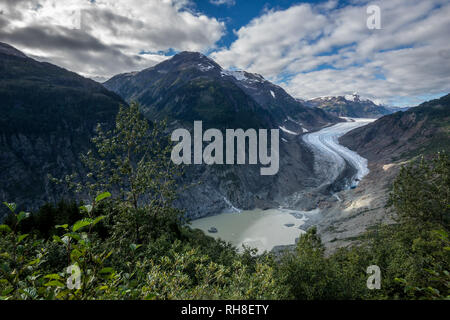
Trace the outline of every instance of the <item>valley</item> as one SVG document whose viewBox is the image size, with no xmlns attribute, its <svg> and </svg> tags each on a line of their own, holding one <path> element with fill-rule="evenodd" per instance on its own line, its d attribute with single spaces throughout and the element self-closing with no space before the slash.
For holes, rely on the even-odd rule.
<svg viewBox="0 0 450 320">
<path fill-rule="evenodd" d="M 40 301 L 86 301 L 106 318 L 105 310 L 93 301 L 112 301 L 108 310 L 114 312 L 114 300 L 149 302 L 154 313 L 172 320 L 205 316 L 212 318 L 262 316 L 272 319 L 285 318 L 310 306 L 315 315 L 328 310 L 348 312 L 350 305 L 340 301 L 409 300 L 450 300 L 450 41 L 450 0 L 355 1 L 119 0 L 62 1 L 0 0 L 0 304 L 19 317 L 22 311 L 36 313 L 35 308 L 17 308 L 15 300 Z M 321 308 L 315 301 L 334 302 L 332 308 Z"/>
<path fill-rule="evenodd" d="M 85 174 L 77 155 L 91 148 L 90 140 L 98 122 L 110 127 L 119 105 L 127 105 L 137 100 L 141 113 L 149 120 L 167 119 L 167 133 L 178 128 L 186 135 L 195 134 L 193 121 L 203 121 L 204 128 L 279 129 L 279 168 L 276 175 L 261 176 L 262 164 L 244 164 L 229 166 L 220 163 L 185 166 L 185 173 L 176 181 L 179 186 L 174 204 L 192 223 L 192 227 L 201 229 L 207 234 L 230 242 L 238 247 L 245 243 L 262 251 L 294 246 L 297 238 L 311 226 L 317 226 L 325 246 L 332 250 L 349 244 L 368 228 L 380 222 L 390 222 L 385 206 L 389 186 L 403 162 L 420 153 L 448 148 L 448 95 L 404 112 L 394 113 L 358 96 L 328 97 L 306 101 L 295 99 L 280 87 L 256 74 L 225 70 L 210 58 L 196 52 L 182 52 L 163 62 L 141 71 L 114 76 L 102 85 L 50 64 L 35 61 L 7 44 L 0 44 L 2 78 L 0 94 L 4 116 L 2 120 L 0 163 L 9 169 L 2 172 L 0 193 L 3 199 L 17 202 L 20 207 L 35 210 L 46 202 L 74 196 L 65 189 L 52 183 L 47 174 L 60 178 L 70 173 Z M 65 96 L 64 103 L 58 103 L 56 97 Z M 28 95 L 23 95 L 23 88 L 31 88 Z M 219 231 L 213 233 L 207 232 L 213 227 Z M 334 113 L 332 105 L 341 111 Z M 82 200 L 84 195 L 78 195 L 76 200 Z M 50 113 L 56 119 L 50 122 Z M 41 96 L 37 103 L 35 96 Z"/>
<path fill-rule="evenodd" d="M 192 228 L 197 228 L 214 237 L 230 242 L 241 250 L 243 245 L 257 249 L 260 253 L 278 248 L 293 246 L 299 237 L 312 222 L 318 223 L 323 215 L 318 207 L 309 211 L 298 211 L 296 206 L 302 206 L 301 197 L 294 206 L 274 208 L 264 210 L 260 209 L 226 212 L 192 221 Z M 338 139 L 348 132 L 356 128 L 364 126 L 374 121 L 373 119 L 349 119 L 345 122 L 327 127 L 318 131 L 306 134 L 297 138 L 302 140 L 312 151 L 314 155 L 314 173 L 320 180 L 319 185 L 315 187 L 317 196 L 333 197 L 335 195 L 324 193 L 324 186 L 339 185 L 344 189 L 355 188 L 359 182 L 369 173 L 366 160 L 353 151 L 339 144 Z"/>
</svg>

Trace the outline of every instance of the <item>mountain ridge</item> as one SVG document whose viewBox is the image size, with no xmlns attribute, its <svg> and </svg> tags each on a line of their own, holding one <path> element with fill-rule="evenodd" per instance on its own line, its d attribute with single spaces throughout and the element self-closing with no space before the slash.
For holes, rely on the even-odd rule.
<svg viewBox="0 0 450 320">
<path fill-rule="evenodd" d="M 450 93 L 440 98 L 425 102 L 404 112 L 399 112 L 385 116 L 364 127 L 353 130 L 340 138 L 341 143 L 372 161 L 379 161 L 384 162 L 397 161 L 411 158 L 421 154 L 425 155 L 435 151 L 448 150 L 450 145 Z"/>
<path fill-rule="evenodd" d="M 341 120 L 320 110 L 307 108 L 295 100 L 280 87 L 268 81 L 258 74 L 254 74 L 243 71 L 233 71 L 225 70 L 216 62 L 200 53 L 184 51 L 154 66 L 135 73 L 127 73 L 114 76 L 104 83 L 105 87 L 117 93 L 127 101 L 136 100 L 144 107 L 144 113 L 157 118 L 166 115 L 177 115 L 182 109 L 190 115 L 184 115 L 191 120 L 197 108 L 210 110 L 212 114 L 216 108 L 227 108 L 231 114 L 238 112 L 242 108 L 258 114 L 256 118 L 263 114 L 265 119 L 259 119 L 263 126 L 278 127 L 290 117 L 295 119 L 298 123 L 292 122 L 291 126 L 298 126 L 301 122 L 308 131 Z M 220 101 L 208 93 L 207 90 L 230 96 L 230 92 L 242 98 L 232 105 L 222 106 Z M 196 120 L 210 120 L 211 126 L 216 125 L 223 127 L 227 123 L 222 123 L 218 116 L 211 119 L 202 119 L 203 115 L 196 113 Z M 182 90 L 186 88 L 198 91 L 198 98 L 187 97 Z M 234 123 L 231 125 L 241 125 L 244 123 Z M 177 119 L 183 121 L 181 114 Z M 302 131 L 300 127 L 296 130 Z"/>
<path fill-rule="evenodd" d="M 368 118 L 379 118 L 386 115 L 400 111 L 406 111 L 407 108 L 395 108 L 377 104 L 369 99 L 362 99 L 356 92 L 351 95 L 331 96 L 319 97 L 305 101 L 305 104 L 311 107 L 316 107 L 324 110 L 336 116 L 341 117 Z"/>
<path fill-rule="evenodd" d="M 202 181 L 202 184 L 189 187 L 189 192 L 181 192 L 178 201 L 179 207 L 185 208 L 191 218 L 196 218 L 219 213 L 232 207 L 243 209 L 278 207 L 287 197 L 316 183 L 313 166 L 314 158 L 310 151 L 301 140 L 301 135 L 308 131 L 317 130 L 325 126 L 344 121 L 320 109 L 306 107 L 297 101 L 281 88 L 265 79 L 261 75 L 246 72 L 225 70 L 210 58 L 195 52 L 182 52 L 154 66 L 138 72 L 116 75 L 104 83 L 105 87 L 114 91 L 128 102 L 135 100 L 141 104 L 143 114 L 150 119 L 158 119 L 167 118 L 170 130 L 182 127 L 191 130 L 194 120 L 203 121 L 203 128 L 231 129 L 266 128 L 280 128 L 280 170 L 276 176 L 259 176 L 260 165 L 242 165 L 236 166 L 214 165 L 188 166 L 182 185 Z"/>
<path fill-rule="evenodd" d="M 29 210 L 33 210 L 47 202 L 57 200 L 66 193 L 61 188 L 55 193 L 56 186 L 51 183 L 47 175 L 51 174 L 57 178 L 75 172 L 83 172 L 79 160 L 79 153 L 87 151 L 97 123 L 112 124 L 120 104 L 127 104 L 118 95 L 104 88 L 101 84 L 49 63 L 35 61 L 7 44 L 0 43 L 0 71 L 0 111 L 3 115 L 0 119 L 0 168 L 0 200 L 5 201 L 12 201 Z"/>
</svg>

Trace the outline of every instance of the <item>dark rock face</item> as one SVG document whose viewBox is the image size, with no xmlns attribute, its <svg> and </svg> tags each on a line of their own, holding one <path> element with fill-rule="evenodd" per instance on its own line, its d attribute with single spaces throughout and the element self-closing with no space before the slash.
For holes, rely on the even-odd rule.
<svg viewBox="0 0 450 320">
<path fill-rule="evenodd" d="M 232 206 L 239 209 L 268 208 L 278 207 L 283 202 L 284 198 L 304 189 L 315 187 L 317 183 L 313 166 L 313 156 L 298 138 L 290 141 L 280 143 L 280 168 L 278 174 L 271 176 L 260 176 L 260 165 L 191 165 L 186 167 L 184 176 L 179 182 L 186 190 L 181 189 L 175 205 L 184 209 L 190 218 L 198 218 L 226 211 L 233 211 Z"/>
<path fill-rule="evenodd" d="M 301 134 L 342 120 L 319 109 L 306 107 L 286 93 L 282 88 L 271 83 L 258 74 L 253 74 L 242 71 L 228 71 L 223 69 L 215 62 L 202 54 L 191 52 L 183 52 L 155 66 L 139 72 L 118 75 L 104 83 L 105 87 L 115 92 L 128 101 L 137 100 L 141 104 L 143 113 L 150 119 L 168 118 L 171 130 L 181 127 L 191 129 L 195 120 L 203 120 L 203 128 L 233 129 L 262 128 L 267 129 L 283 127 L 285 131 L 280 131 L 280 170 L 276 176 L 261 176 L 259 165 L 191 165 L 186 168 L 186 174 L 180 184 L 188 187 L 186 191 L 181 191 L 177 203 L 180 208 L 184 208 L 189 217 L 196 218 L 216 213 L 233 208 L 248 209 L 257 207 L 264 208 L 276 206 L 288 195 L 314 185 L 313 156 L 301 141 Z"/>
<path fill-rule="evenodd" d="M 313 106 L 324 110 L 336 116 L 343 117 L 366 118 L 377 118 L 399 111 L 405 111 L 405 109 L 397 109 L 378 105 L 370 100 L 361 100 L 357 93 L 349 96 L 323 97 L 306 101 L 306 105 Z"/>
<path fill-rule="evenodd" d="M 2 115 L 0 119 L 0 200 L 18 203 L 22 207 L 31 211 L 47 201 L 58 200 L 64 195 L 63 190 L 56 190 L 54 185 L 50 183 L 47 177 L 49 173 L 58 178 L 81 170 L 79 159 L 79 154 L 86 151 L 97 123 L 112 124 L 120 103 L 126 104 L 118 95 L 107 90 L 100 84 L 48 63 L 41 63 L 27 57 L 19 51 L 5 44 L 0 44 L 0 111 Z"/>
<path fill-rule="evenodd" d="M 450 134 L 449 130 L 450 120 L 450 94 L 446 96 L 424 103 L 405 112 L 399 112 L 385 116 L 366 126 L 354 130 L 341 137 L 340 142 L 344 145 L 357 152 L 364 157 L 372 161 L 383 162 L 395 161 L 403 159 L 409 159 L 417 155 L 445 150 L 450 151 Z"/>
<path fill-rule="evenodd" d="M 184 127 L 190 129 L 194 120 L 204 120 L 204 131 L 209 127 L 222 128 L 276 128 L 280 126 L 296 134 L 280 131 L 280 170 L 276 176 L 261 176 L 259 165 L 211 166 L 204 165 L 190 166 L 180 183 L 189 188 L 180 191 L 177 206 L 186 209 L 186 214 L 192 218 L 205 216 L 235 207 L 245 209 L 256 207 L 266 208 L 278 205 L 285 196 L 314 185 L 313 158 L 300 139 L 302 133 L 340 120 L 321 110 L 306 108 L 291 97 L 282 89 L 265 80 L 261 76 L 242 72 L 226 72 L 213 61 L 198 53 L 182 53 L 156 66 L 137 73 L 118 75 L 104 85 L 119 94 L 113 93 L 100 84 L 48 63 L 41 63 L 27 57 L 19 51 L 5 44 L 0 44 L 0 110 L 2 114 L 0 121 L 0 200 L 18 203 L 21 208 L 32 210 L 49 201 L 59 200 L 67 194 L 66 190 L 49 182 L 48 174 L 59 178 L 72 173 L 85 174 L 79 160 L 79 154 L 87 151 L 96 126 L 98 122 L 107 127 L 113 125 L 119 104 L 127 104 L 119 95 L 130 101 L 137 100 L 143 105 L 142 112 L 150 119 L 169 118 L 169 129 Z"/>
</svg>

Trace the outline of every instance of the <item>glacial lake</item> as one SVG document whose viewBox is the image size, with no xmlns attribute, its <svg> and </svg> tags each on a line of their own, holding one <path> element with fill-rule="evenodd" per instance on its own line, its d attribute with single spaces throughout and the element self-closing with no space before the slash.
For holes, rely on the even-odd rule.
<svg viewBox="0 0 450 320">
<path fill-rule="evenodd" d="M 262 210 L 257 209 L 253 210 L 244 210 L 240 212 L 224 213 L 191 221 L 191 228 L 203 230 L 207 235 L 224 240 L 233 244 L 241 251 L 243 245 L 258 249 L 258 253 L 271 250 L 274 246 L 295 244 L 295 241 L 304 231 L 298 228 L 305 223 L 305 218 L 297 218 L 291 214 L 292 210 L 276 209 Z M 212 227 L 217 228 L 217 233 L 211 233 L 207 231 Z"/>
</svg>

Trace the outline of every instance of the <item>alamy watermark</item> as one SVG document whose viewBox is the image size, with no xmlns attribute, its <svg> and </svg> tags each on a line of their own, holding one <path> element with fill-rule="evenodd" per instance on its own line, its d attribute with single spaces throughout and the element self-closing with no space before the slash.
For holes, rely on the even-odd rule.
<svg viewBox="0 0 450 320">
<path fill-rule="evenodd" d="M 278 173 L 279 167 L 279 129 L 270 129 L 270 156 L 268 151 L 269 147 L 268 140 L 268 129 L 259 129 L 258 132 L 254 129 L 225 129 L 225 158 L 224 155 L 224 138 L 222 132 L 217 129 L 208 129 L 203 134 L 203 126 L 202 121 L 194 121 L 194 135 L 192 143 L 191 133 L 186 129 L 181 128 L 173 131 L 170 139 L 174 142 L 178 142 L 174 147 L 171 154 L 171 159 L 176 165 L 183 164 L 189 165 L 193 163 L 197 165 L 206 164 L 208 165 L 217 164 L 235 165 L 235 161 L 238 165 L 247 164 L 246 151 L 248 148 L 248 164 L 258 164 L 258 160 L 261 165 L 266 166 L 260 168 L 260 175 L 274 175 Z M 203 142 L 209 143 L 203 150 Z M 193 146 L 193 162 L 192 159 L 192 144 Z"/>
<path fill-rule="evenodd" d="M 70 266 L 68 266 L 66 271 L 70 276 L 67 280 L 67 288 L 71 290 L 76 289 L 76 290 L 81 289 L 81 271 L 77 264 L 76 266 L 75 264 Z"/>
<path fill-rule="evenodd" d="M 377 5 L 371 5 L 367 7 L 366 12 L 368 16 L 366 22 L 367 28 L 371 30 L 376 29 L 381 29 L 381 10 L 379 6 Z"/>
<path fill-rule="evenodd" d="M 381 289 L 381 271 L 379 266 L 376 265 L 372 265 L 367 268 L 366 273 L 371 276 L 369 276 L 367 280 L 367 288 L 371 290 L 377 289 Z"/>
</svg>

